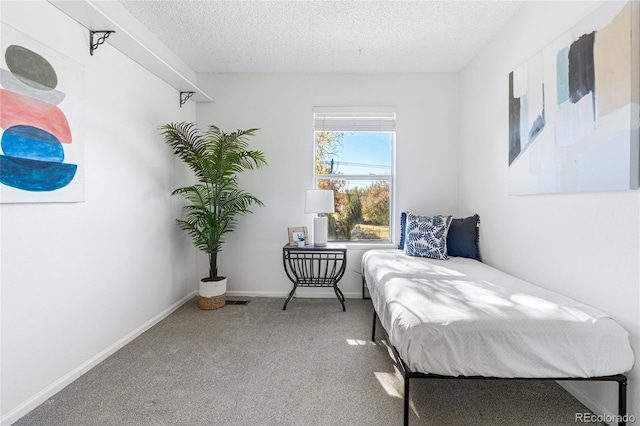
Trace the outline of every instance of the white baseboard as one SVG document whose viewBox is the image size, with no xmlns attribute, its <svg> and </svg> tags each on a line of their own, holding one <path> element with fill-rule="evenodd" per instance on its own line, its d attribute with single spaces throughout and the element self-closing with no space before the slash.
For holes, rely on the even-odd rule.
<svg viewBox="0 0 640 426">
<path fill-rule="evenodd" d="M 605 407 L 600 403 L 592 398 L 576 387 L 574 383 L 569 382 L 565 381 L 557 381 L 557 383 L 584 405 L 592 412 L 598 417 L 605 419 L 615 418 L 618 413 L 613 413 Z M 623 415 L 626 413 L 622 413 Z"/>
<path fill-rule="evenodd" d="M 294 297 L 301 298 L 336 298 L 336 295 L 332 288 L 298 288 Z M 227 291 L 226 294 L 229 297 L 256 297 L 279 298 L 287 299 L 290 290 L 286 291 L 276 292 L 270 292 L 266 291 L 262 292 L 248 291 Z M 343 292 L 346 299 L 362 299 L 362 292 Z"/>
<path fill-rule="evenodd" d="M 198 292 L 192 292 L 157 315 L 130 333 L 114 343 L 93 357 L 39 392 L 15 408 L 3 415 L 0 421 L 0 425 L 5 426 L 9 426 L 77 379 L 124 346 L 165 318 L 195 296 Z"/>
</svg>

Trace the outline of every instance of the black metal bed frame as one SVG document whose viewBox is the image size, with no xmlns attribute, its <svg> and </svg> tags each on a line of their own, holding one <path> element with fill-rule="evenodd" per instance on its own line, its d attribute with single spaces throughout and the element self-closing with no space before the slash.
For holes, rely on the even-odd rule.
<svg viewBox="0 0 640 426">
<path fill-rule="evenodd" d="M 411 371 L 400 356 L 396 348 L 389 343 L 398 366 L 402 373 L 404 381 L 404 416 L 403 425 L 409 426 L 409 401 L 410 379 L 450 379 L 473 380 L 538 380 L 569 381 L 614 381 L 618 383 L 618 408 L 619 420 L 618 425 L 622 426 L 626 425 L 626 410 L 627 380 L 626 376 L 622 374 L 584 378 L 580 377 L 540 378 L 522 377 L 516 378 L 481 376 L 449 376 L 416 372 Z M 375 334 L 377 317 L 377 313 L 374 306 L 373 313 L 372 334 L 371 339 L 375 343 Z M 389 340 L 387 331 L 382 327 L 388 342 Z"/>
</svg>

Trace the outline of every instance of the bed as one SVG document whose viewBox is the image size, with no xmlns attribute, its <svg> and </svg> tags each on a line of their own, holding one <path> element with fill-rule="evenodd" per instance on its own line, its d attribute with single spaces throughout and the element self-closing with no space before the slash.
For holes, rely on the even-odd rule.
<svg viewBox="0 0 640 426">
<path fill-rule="evenodd" d="M 463 257 L 436 259 L 408 255 L 405 250 L 380 249 L 366 251 L 362 259 L 363 285 L 367 285 L 374 309 L 372 339 L 375 340 L 376 317 L 380 320 L 404 378 L 404 424 L 408 425 L 409 383 L 412 378 L 534 379 L 614 381 L 618 383 L 618 424 L 624 424 L 626 409 L 626 373 L 633 367 L 634 359 L 628 333 L 608 315 L 594 308 L 521 280 L 474 259 Z"/>
</svg>

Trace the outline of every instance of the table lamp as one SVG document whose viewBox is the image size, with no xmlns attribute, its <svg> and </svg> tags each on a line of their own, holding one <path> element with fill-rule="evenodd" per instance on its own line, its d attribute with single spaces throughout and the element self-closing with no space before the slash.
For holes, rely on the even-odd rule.
<svg viewBox="0 0 640 426">
<path fill-rule="evenodd" d="M 305 204 L 305 213 L 335 213 L 334 192 L 333 190 L 313 189 L 306 191 Z M 321 216 L 314 217 L 313 226 L 314 246 L 319 247 L 323 247 L 327 245 L 328 225 L 327 217 Z"/>
</svg>

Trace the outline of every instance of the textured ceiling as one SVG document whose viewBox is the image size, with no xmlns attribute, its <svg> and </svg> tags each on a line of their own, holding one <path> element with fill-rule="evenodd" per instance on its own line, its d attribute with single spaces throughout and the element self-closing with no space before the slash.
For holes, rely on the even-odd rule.
<svg viewBox="0 0 640 426">
<path fill-rule="evenodd" d="M 125 8 L 197 73 L 234 73 L 277 72 L 329 73 L 434 72 L 459 72 L 526 3 L 517 1 L 342 1 L 313 0 L 309 1 L 165 1 L 139 1 L 119 0 Z"/>
</svg>

